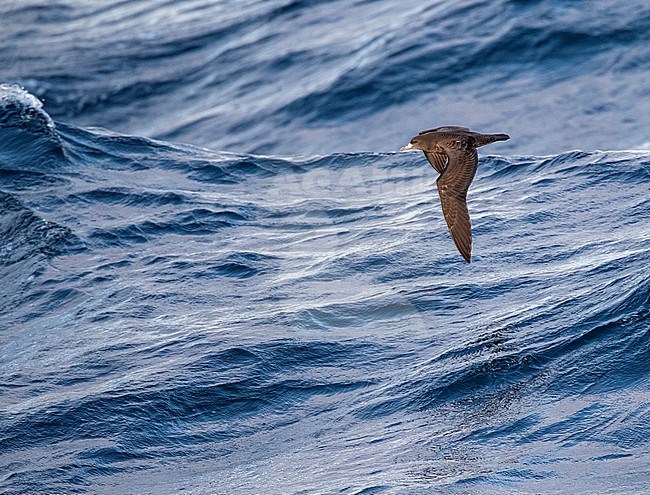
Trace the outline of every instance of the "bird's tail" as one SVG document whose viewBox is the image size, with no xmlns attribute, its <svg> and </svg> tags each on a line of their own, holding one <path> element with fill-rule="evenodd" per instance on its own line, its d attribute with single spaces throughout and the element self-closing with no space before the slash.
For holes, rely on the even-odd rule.
<svg viewBox="0 0 650 495">
<path fill-rule="evenodd" d="M 482 146 L 498 141 L 503 141 L 507 140 L 511 137 L 506 134 L 501 133 L 499 134 L 481 134 L 477 136 L 476 141 L 476 147 Z"/>
</svg>

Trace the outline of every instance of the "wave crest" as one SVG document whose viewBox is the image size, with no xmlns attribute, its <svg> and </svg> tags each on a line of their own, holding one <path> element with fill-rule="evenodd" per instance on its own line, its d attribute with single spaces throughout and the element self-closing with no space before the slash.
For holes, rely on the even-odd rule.
<svg viewBox="0 0 650 495">
<path fill-rule="evenodd" d="M 0 163 L 5 162 L 11 164 L 16 163 L 28 165 L 37 162 L 41 167 L 43 163 L 64 158 L 64 149 L 53 120 L 43 108 L 42 102 L 35 96 L 18 86 L 9 84 L 0 84 Z"/>
</svg>

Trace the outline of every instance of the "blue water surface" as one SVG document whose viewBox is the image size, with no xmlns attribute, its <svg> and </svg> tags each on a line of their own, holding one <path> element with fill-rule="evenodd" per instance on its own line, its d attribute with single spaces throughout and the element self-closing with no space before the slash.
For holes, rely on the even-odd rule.
<svg viewBox="0 0 650 495">
<path fill-rule="evenodd" d="M 0 492 L 7 494 L 646 494 L 650 473 L 650 135 L 648 102 L 650 7 L 645 1 L 387 1 L 329 2 L 277 0 L 80 2 L 32 0 L 0 3 L 0 379 Z M 445 124 L 464 124 L 483 132 L 508 132 L 512 139 L 480 149 L 479 171 L 468 196 L 474 236 L 472 264 L 465 264 L 452 243 L 440 210 L 434 172 L 420 153 L 396 153 L 418 130 Z"/>
</svg>

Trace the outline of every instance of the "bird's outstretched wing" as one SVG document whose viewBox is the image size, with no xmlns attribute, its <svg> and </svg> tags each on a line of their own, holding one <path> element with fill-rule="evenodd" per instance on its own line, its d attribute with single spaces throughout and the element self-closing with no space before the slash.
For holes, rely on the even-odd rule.
<svg viewBox="0 0 650 495">
<path fill-rule="evenodd" d="M 425 156 L 434 169 L 440 174 L 443 173 L 447 165 L 447 155 L 443 153 L 424 151 Z"/>
<path fill-rule="evenodd" d="M 471 231 L 471 224 L 466 199 L 467 192 L 477 170 L 478 156 L 476 151 L 471 142 L 466 142 L 462 148 L 446 146 L 444 142 L 439 144 L 448 157 L 448 163 L 443 174 L 436 180 L 443 213 L 454 243 L 465 260 L 469 263 L 471 259 L 471 246 L 472 242 Z M 458 144 L 457 140 L 454 144 Z"/>
<path fill-rule="evenodd" d="M 469 128 L 460 126 L 442 126 L 444 127 L 440 127 L 426 130 L 419 132 L 419 134 L 417 135 L 421 135 L 432 132 L 471 132 Z"/>
</svg>

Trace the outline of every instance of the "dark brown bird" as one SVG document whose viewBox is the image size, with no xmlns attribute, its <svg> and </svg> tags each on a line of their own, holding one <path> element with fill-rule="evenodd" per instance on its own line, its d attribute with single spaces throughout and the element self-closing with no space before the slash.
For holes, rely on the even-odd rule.
<svg viewBox="0 0 650 495">
<path fill-rule="evenodd" d="M 441 202 L 443 214 L 454 242 L 460 253 L 467 262 L 471 262 L 471 224 L 466 200 L 467 192 L 477 170 L 478 156 L 476 148 L 498 141 L 508 140 L 509 136 L 505 134 L 482 134 L 470 131 L 467 127 L 451 126 L 445 126 L 420 132 L 417 136 L 413 137 L 408 145 L 401 148 L 401 151 L 413 149 L 423 150 L 425 156 L 434 169 L 440 174 L 437 180 L 437 186 Z"/>
</svg>

